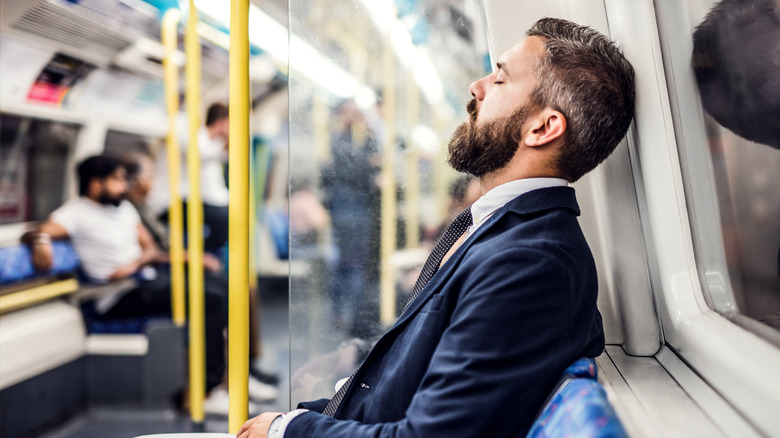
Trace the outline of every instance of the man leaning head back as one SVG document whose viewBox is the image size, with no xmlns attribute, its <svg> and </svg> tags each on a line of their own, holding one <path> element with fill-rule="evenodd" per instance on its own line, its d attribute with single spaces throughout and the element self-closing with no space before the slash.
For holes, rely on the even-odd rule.
<svg viewBox="0 0 780 438">
<path fill-rule="evenodd" d="M 560 19 L 542 18 L 530 28 L 525 39 L 500 56 L 494 72 L 473 83 L 470 88 L 473 98 L 467 106 L 469 118 L 457 128 L 449 144 L 449 162 L 456 170 L 469 173 L 481 178 L 484 191 L 509 180 L 533 177 L 558 177 L 574 182 L 607 158 L 627 132 L 634 113 L 635 99 L 634 70 L 613 41 L 593 29 Z"/>
</svg>

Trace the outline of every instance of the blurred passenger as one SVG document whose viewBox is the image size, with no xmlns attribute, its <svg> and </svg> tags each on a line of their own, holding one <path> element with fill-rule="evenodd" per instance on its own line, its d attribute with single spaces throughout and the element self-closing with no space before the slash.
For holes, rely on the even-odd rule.
<svg viewBox="0 0 780 438">
<path fill-rule="evenodd" d="M 79 197 L 68 201 L 54 212 L 46 223 L 40 225 L 36 231 L 25 234 L 22 239 L 31 246 L 33 262 L 37 269 L 48 270 L 52 263 L 51 239 L 70 239 L 79 258 L 85 275 L 90 282 L 107 283 L 128 278 L 137 280 L 131 288 L 112 288 L 108 295 L 97 298 L 93 304 L 96 312 L 105 320 L 171 313 L 170 290 L 170 275 L 167 270 L 153 268 L 154 263 L 160 260 L 162 254 L 131 204 L 126 199 L 128 188 L 126 169 L 119 158 L 108 156 L 92 156 L 78 165 Z M 227 297 L 225 290 L 210 287 L 205 289 L 206 390 L 210 393 L 205 405 L 209 413 L 227 414 L 227 399 L 225 390 L 214 390 L 223 380 L 225 372 L 224 331 L 227 326 Z"/>
<path fill-rule="evenodd" d="M 125 163 L 129 185 L 128 199 L 138 213 L 142 222 L 161 251 L 161 255 L 157 258 L 158 268 L 169 270 L 169 240 L 167 228 L 151 213 L 146 205 L 146 200 L 153 186 L 153 179 L 155 168 L 154 163 L 151 158 L 143 154 L 137 154 L 126 158 Z M 223 271 L 221 261 L 211 253 L 203 252 L 204 286 L 207 295 L 212 293 L 224 295 L 226 301 L 228 294 L 228 283 Z M 277 398 L 278 392 L 272 385 L 278 383 L 278 376 L 268 373 L 254 366 L 250 366 L 249 393 L 251 398 L 255 400 L 272 400 Z M 260 351 L 257 331 L 251 330 L 250 335 L 250 345 L 257 344 L 255 350 Z M 256 306 L 250 306 L 250 320 L 258 320 Z M 252 300 L 256 300 L 256 290 L 251 290 Z M 259 355 L 250 358 L 259 361 Z M 185 252 L 185 260 L 189 259 Z"/>
<path fill-rule="evenodd" d="M 459 213 L 472 204 L 482 195 L 479 180 L 472 175 L 465 174 L 460 176 L 453 181 L 449 188 L 449 200 L 447 208 L 448 215 L 445 221 L 435 229 L 431 230 L 425 230 L 423 238 L 425 242 L 431 241 L 435 243 L 447 229 L 448 225 L 456 218 Z"/>
<path fill-rule="evenodd" d="M 349 329 L 360 324 L 356 319 L 360 312 L 359 306 L 368 290 L 376 286 L 375 268 L 379 252 L 375 245 L 378 239 L 378 187 L 376 183 L 378 169 L 375 163 L 376 145 L 366 130 L 365 120 L 353 100 L 347 100 L 338 105 L 331 140 L 331 160 L 322 170 L 322 185 L 325 192 L 325 207 L 330 214 L 334 240 L 338 253 L 330 276 L 332 309 L 337 328 Z"/>
<path fill-rule="evenodd" d="M 340 386 L 333 398 L 304 403 L 288 414 L 267 413 L 245 422 L 237 438 L 348 437 L 524 437 L 564 369 L 578 358 L 599 356 L 604 348 L 604 333 L 596 302 L 598 284 L 594 260 L 577 221 L 579 210 L 573 189 L 567 186 L 604 161 L 626 134 L 635 110 L 634 70 L 613 42 L 594 30 L 563 20 L 548 18 L 537 21 L 527 33 L 528 37 L 500 57 L 496 71 L 470 86 L 469 119 L 458 127 L 449 143 L 449 162 L 455 169 L 478 177 L 484 195 L 458 216 L 429 257 L 406 309 L 394 326 L 374 345 L 357 371 Z"/>
<path fill-rule="evenodd" d="M 748 143 L 724 134 L 710 119 L 706 119 L 714 177 L 717 190 L 723 241 L 733 292 L 740 312 L 780 330 L 780 199 L 774 191 L 780 184 L 780 153 L 775 149 L 780 149 L 780 77 L 777 73 L 780 62 L 780 0 L 723 0 L 714 6 L 694 31 L 692 62 L 704 109 L 718 123 L 744 139 L 770 146 L 774 149 Z"/>
<path fill-rule="evenodd" d="M 203 215 L 204 225 L 208 227 L 208 234 L 204 236 L 204 250 L 216 253 L 225 246 L 228 236 L 228 211 L 229 195 L 224 172 L 224 166 L 227 161 L 227 153 L 229 129 L 228 107 L 220 103 L 214 103 L 207 110 L 205 124 L 199 131 L 197 139 L 201 162 L 200 188 L 203 205 Z M 153 190 L 150 195 L 149 206 L 152 212 L 167 221 L 167 212 L 170 202 L 170 197 L 167 152 L 163 147 L 159 152 Z M 184 215 L 186 224 L 187 202 L 189 194 L 189 182 L 186 159 L 188 146 L 188 119 L 182 116 L 179 120 L 179 138 L 181 149 L 181 194 L 184 204 Z"/>
</svg>

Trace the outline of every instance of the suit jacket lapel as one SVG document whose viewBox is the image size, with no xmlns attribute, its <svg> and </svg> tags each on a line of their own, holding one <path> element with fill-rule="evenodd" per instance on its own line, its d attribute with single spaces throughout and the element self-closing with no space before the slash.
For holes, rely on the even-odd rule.
<svg viewBox="0 0 780 438">
<path fill-rule="evenodd" d="M 573 188 L 567 187 L 554 187 L 535 190 L 519 196 L 497 210 L 494 215 L 460 246 L 440 270 L 436 272 L 404 314 L 396 322 L 392 328 L 400 326 L 417 313 L 434 292 L 439 290 L 444 282 L 449 278 L 460 263 L 468 250 L 482 235 L 486 234 L 501 217 L 511 211 L 521 214 L 529 214 L 552 208 L 567 208 L 572 210 L 576 215 L 580 214 Z"/>
<path fill-rule="evenodd" d="M 417 313 L 434 292 L 439 290 L 441 286 L 450 276 L 454 270 L 459 265 L 468 249 L 480 236 L 488 232 L 494 222 L 502 215 L 506 213 L 507 208 L 501 208 L 484 224 L 457 249 L 447 261 L 434 275 L 421 291 L 418 296 L 404 314 L 400 317 L 395 326 L 401 325 L 413 315 Z"/>
</svg>

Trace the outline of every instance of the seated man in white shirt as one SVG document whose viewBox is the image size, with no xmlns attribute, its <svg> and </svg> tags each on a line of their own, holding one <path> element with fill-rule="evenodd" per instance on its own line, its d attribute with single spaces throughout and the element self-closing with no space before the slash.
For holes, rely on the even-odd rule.
<svg viewBox="0 0 780 438">
<path fill-rule="evenodd" d="M 37 232 L 27 233 L 22 239 L 31 245 L 34 266 L 42 271 L 48 269 L 52 264 L 51 239 L 70 239 L 80 259 L 83 272 L 92 282 L 105 283 L 132 277 L 138 281 L 138 286 L 128 290 L 115 290 L 109 295 L 98 298 L 95 302 L 96 312 L 107 319 L 171 313 L 170 276 L 167 270 L 154 269 L 151 264 L 160 258 L 161 252 L 144 226 L 134 207 L 125 199 L 128 188 L 125 167 L 120 159 L 109 156 L 95 156 L 85 159 L 78 167 L 80 197 L 69 201 L 52 213 L 48 221 L 40 226 Z M 206 390 L 212 392 L 206 402 L 207 412 L 227 414 L 227 395 L 221 387 L 213 391 L 223 380 L 225 372 L 224 338 L 223 332 L 227 325 L 227 291 L 214 288 L 205 288 L 206 374 Z"/>
</svg>

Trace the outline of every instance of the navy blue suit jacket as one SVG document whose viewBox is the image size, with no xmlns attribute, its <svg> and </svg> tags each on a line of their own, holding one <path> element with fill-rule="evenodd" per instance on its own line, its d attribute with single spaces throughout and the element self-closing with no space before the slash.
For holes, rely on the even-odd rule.
<svg viewBox="0 0 780 438">
<path fill-rule="evenodd" d="M 600 355 L 604 347 L 602 321 L 596 306 L 597 280 L 593 258 L 576 218 L 580 214 L 572 187 L 551 187 L 524 193 L 501 208 L 459 248 L 429 282 L 406 313 L 396 323 L 375 345 L 359 370 L 334 419 L 315 412 L 304 413 L 290 422 L 284 437 L 425 437 L 523 437 L 564 369 L 579 357 Z M 327 400 L 301 404 L 320 413 Z"/>
</svg>

